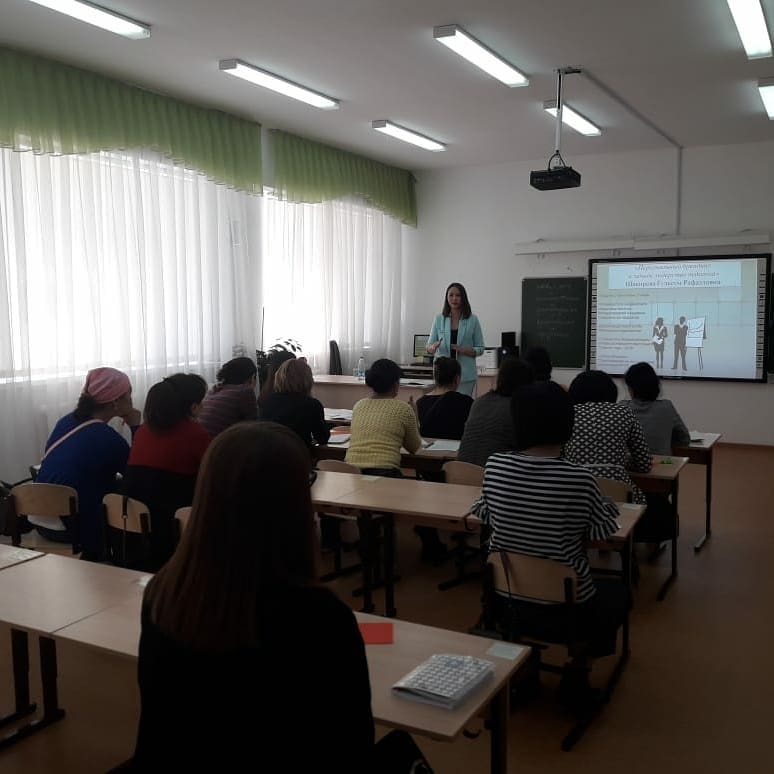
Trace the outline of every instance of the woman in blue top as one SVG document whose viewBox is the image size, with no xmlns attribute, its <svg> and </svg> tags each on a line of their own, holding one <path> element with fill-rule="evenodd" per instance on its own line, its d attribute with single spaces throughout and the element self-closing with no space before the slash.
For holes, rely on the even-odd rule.
<svg viewBox="0 0 774 774">
<path fill-rule="evenodd" d="M 449 285 L 446 291 L 442 313 L 435 317 L 429 336 L 427 352 L 437 357 L 451 357 L 457 359 L 461 367 L 461 378 L 457 391 L 472 396 L 477 376 L 475 358 L 483 354 L 484 348 L 483 336 L 478 318 L 472 313 L 466 290 L 462 284 L 456 282 Z"/>
</svg>

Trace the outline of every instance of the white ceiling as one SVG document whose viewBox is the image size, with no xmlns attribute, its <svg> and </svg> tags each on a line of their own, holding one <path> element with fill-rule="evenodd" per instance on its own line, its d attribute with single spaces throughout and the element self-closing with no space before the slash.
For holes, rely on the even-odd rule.
<svg viewBox="0 0 774 774">
<path fill-rule="evenodd" d="M 756 87 L 757 78 L 774 76 L 774 59 L 747 61 L 725 0 L 393 0 L 98 0 L 102 5 L 153 26 L 150 39 L 131 42 L 24 0 L 0 0 L 0 42 L 108 74 L 170 95 L 223 110 L 413 170 L 547 158 L 553 149 L 554 123 L 542 110 L 542 102 L 555 96 L 555 68 L 571 65 L 584 68 L 682 146 L 764 141 L 774 138 L 774 123 L 766 118 Z M 580 74 L 566 78 L 564 100 L 604 128 L 602 137 L 586 138 L 565 130 L 561 151 L 569 164 L 575 155 L 670 147 L 667 141 Z M 510 89 L 481 72 L 432 39 L 433 26 L 457 23 L 530 76 L 529 87 Z M 218 72 L 218 60 L 237 57 L 341 100 L 339 110 L 320 111 Z M 387 118 L 449 144 L 446 153 L 428 153 L 371 130 L 372 119 Z M 774 0 L 763 2 L 774 32 Z"/>
</svg>

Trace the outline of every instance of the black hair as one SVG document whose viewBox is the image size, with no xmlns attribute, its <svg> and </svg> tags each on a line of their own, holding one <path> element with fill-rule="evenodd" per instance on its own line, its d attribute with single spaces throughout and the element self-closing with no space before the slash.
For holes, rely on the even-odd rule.
<svg viewBox="0 0 774 774">
<path fill-rule="evenodd" d="M 564 445 L 572 435 L 574 417 L 574 408 L 569 396 L 561 386 L 551 381 L 544 381 L 522 386 L 515 391 L 511 400 L 511 410 L 517 449 L 521 450 L 543 445 Z"/>
<path fill-rule="evenodd" d="M 445 357 L 437 357 L 434 362 L 433 368 L 434 380 L 437 386 L 445 387 L 452 386 L 455 378 L 461 375 L 461 368 L 460 364 L 455 358 Z"/>
<path fill-rule="evenodd" d="M 660 391 L 660 381 L 658 375 L 651 365 L 645 362 L 640 362 L 629 367 L 625 375 L 625 382 L 631 391 L 633 398 L 645 401 L 654 401 L 658 398 Z"/>
<path fill-rule="evenodd" d="M 590 402 L 605 402 L 616 403 L 618 394 L 617 388 L 611 377 L 605 372 L 598 370 L 590 370 L 581 373 L 573 380 L 569 388 L 569 395 L 574 405 Z"/>
<path fill-rule="evenodd" d="M 86 393 L 82 393 L 79 397 L 76 407 L 73 413 L 76 420 L 80 423 L 92 419 L 97 411 L 106 404 L 100 404 L 90 395 Z"/>
<path fill-rule="evenodd" d="M 261 382 L 261 387 L 258 399 L 259 406 L 263 406 L 270 395 L 274 393 L 274 389 L 276 373 L 284 362 L 291 360 L 296 359 L 296 355 L 292 351 L 283 349 L 269 351 L 266 360 L 266 366 L 262 367 L 260 376 Z"/>
<path fill-rule="evenodd" d="M 172 429 L 185 419 L 190 416 L 193 405 L 202 401 L 207 391 L 207 385 L 201 375 L 178 373 L 165 378 L 151 387 L 146 398 L 144 410 L 144 421 L 152 431 L 160 431 Z"/>
<path fill-rule="evenodd" d="M 533 383 L 533 369 L 526 363 L 513 356 L 509 356 L 501 361 L 498 371 L 495 390 L 500 395 L 507 397 L 511 397 L 518 387 L 528 384 Z"/>
<path fill-rule="evenodd" d="M 535 381 L 546 381 L 550 380 L 552 371 L 552 364 L 549 352 L 543 346 L 535 346 L 529 348 L 525 354 L 525 361 L 531 366 L 534 376 Z"/>
<path fill-rule="evenodd" d="M 462 301 L 461 318 L 468 318 L 471 316 L 472 312 L 466 289 L 461 283 L 453 282 L 447 288 L 444 295 L 444 301 L 442 311 L 443 317 L 449 317 L 451 314 L 451 308 L 448 301 L 448 291 L 455 287 L 461 294 Z"/>
<path fill-rule="evenodd" d="M 402 371 L 394 361 L 384 358 L 375 361 L 367 371 L 365 375 L 365 383 L 377 394 L 385 394 L 390 392 L 396 383 L 400 381 Z"/>
<path fill-rule="evenodd" d="M 243 384 L 250 380 L 257 372 L 256 364 L 249 357 L 239 357 L 226 362 L 217 373 L 216 377 L 219 384 L 225 384 L 236 385 Z"/>
</svg>

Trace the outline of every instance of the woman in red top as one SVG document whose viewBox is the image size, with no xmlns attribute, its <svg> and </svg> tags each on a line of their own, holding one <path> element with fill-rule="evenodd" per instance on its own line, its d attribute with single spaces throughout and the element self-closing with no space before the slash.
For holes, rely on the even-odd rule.
<svg viewBox="0 0 774 774">
<path fill-rule="evenodd" d="M 167 561 L 175 547 L 174 513 L 178 508 L 191 505 L 196 478 L 201 460 L 212 437 L 194 418 L 207 390 L 206 382 L 199 375 L 178 373 L 168 377 L 153 386 L 148 393 L 144 413 L 144 423 L 136 433 L 124 477 L 124 493 L 128 496 L 140 500 L 148 507 L 151 518 L 151 569 L 156 569 Z"/>
</svg>

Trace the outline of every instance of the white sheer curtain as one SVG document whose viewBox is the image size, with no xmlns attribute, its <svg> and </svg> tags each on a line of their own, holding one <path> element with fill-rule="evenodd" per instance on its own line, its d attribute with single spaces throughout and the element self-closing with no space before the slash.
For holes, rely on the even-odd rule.
<svg viewBox="0 0 774 774">
<path fill-rule="evenodd" d="M 309 204 L 291 203 L 264 196 L 263 201 L 263 302 L 264 310 L 263 347 L 267 348 L 278 339 L 293 338 L 299 342 L 314 371 L 328 372 L 329 339 L 337 340 L 346 374 L 364 353 L 368 364 L 381 357 L 398 358 L 400 349 L 401 277 L 401 223 L 361 203 L 343 201 Z"/>
<path fill-rule="evenodd" d="M 140 408 L 148 386 L 167 373 L 183 369 L 198 372 L 211 382 L 218 363 L 231 357 L 234 346 L 244 345 L 248 354 L 256 345 L 259 311 L 260 198 L 228 190 L 151 152 L 118 152 L 66 157 L 42 156 L 1 149 L 0 158 L 0 476 L 5 480 L 18 479 L 36 460 L 55 420 L 74 406 L 87 369 L 99 365 L 111 365 L 129 372 Z"/>
</svg>

